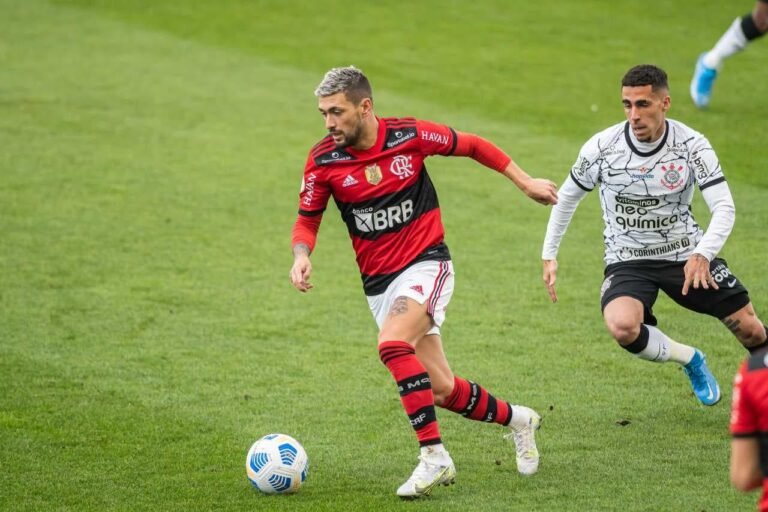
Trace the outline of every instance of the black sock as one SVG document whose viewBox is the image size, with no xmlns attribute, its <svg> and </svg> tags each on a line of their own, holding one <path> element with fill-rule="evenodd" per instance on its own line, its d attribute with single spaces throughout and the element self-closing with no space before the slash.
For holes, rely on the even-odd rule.
<svg viewBox="0 0 768 512">
<path fill-rule="evenodd" d="M 746 347 L 747 349 L 750 353 L 754 353 L 767 347 L 768 347 L 768 328 L 764 324 L 763 326 L 766 333 L 766 338 L 763 342 L 751 347 Z"/>
<path fill-rule="evenodd" d="M 751 41 L 765 34 L 759 30 L 755 23 L 751 13 L 742 17 L 741 22 L 741 27 L 747 41 Z"/>
<path fill-rule="evenodd" d="M 647 347 L 649 339 L 649 331 L 645 324 L 640 324 L 640 332 L 637 339 L 627 345 L 621 345 L 624 349 L 634 354 L 638 354 L 644 350 Z"/>
</svg>

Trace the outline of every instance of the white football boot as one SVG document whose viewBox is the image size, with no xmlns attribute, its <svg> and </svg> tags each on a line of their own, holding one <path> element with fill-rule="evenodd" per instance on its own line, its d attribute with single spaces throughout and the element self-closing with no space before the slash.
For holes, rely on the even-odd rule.
<svg viewBox="0 0 768 512">
<path fill-rule="evenodd" d="M 397 495 L 404 499 L 415 499 L 420 497 L 429 495 L 434 487 L 438 485 L 449 485 L 454 483 L 456 474 L 455 466 L 447 451 L 437 452 L 427 449 L 418 457 L 420 461 L 413 472 L 410 478 L 398 488 Z"/>
<path fill-rule="evenodd" d="M 517 405 L 513 405 L 513 415 L 528 416 L 527 420 L 522 426 L 517 422 L 510 423 L 511 432 L 505 435 L 504 438 L 513 441 L 515 445 L 517 467 L 520 474 L 527 475 L 532 475 L 537 472 L 539 463 L 539 454 L 535 440 L 535 432 L 540 428 L 541 422 L 541 416 L 533 410 L 527 407 Z"/>
</svg>

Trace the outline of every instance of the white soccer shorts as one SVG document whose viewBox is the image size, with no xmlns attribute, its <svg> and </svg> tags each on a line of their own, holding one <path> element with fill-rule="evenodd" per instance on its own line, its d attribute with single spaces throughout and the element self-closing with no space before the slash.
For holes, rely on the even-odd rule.
<svg viewBox="0 0 768 512">
<path fill-rule="evenodd" d="M 370 309 L 379 328 L 381 328 L 388 314 L 395 299 L 399 297 L 408 297 L 422 304 L 428 302 L 427 310 L 433 321 L 433 326 L 427 334 L 440 334 L 440 328 L 445 318 L 445 312 L 454 290 L 454 269 L 451 261 L 423 261 L 415 264 L 408 268 L 395 279 L 382 294 L 367 297 Z"/>
</svg>

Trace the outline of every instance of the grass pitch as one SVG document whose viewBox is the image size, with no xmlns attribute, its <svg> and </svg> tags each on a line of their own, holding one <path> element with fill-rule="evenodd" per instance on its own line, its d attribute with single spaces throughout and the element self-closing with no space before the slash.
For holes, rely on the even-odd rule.
<svg viewBox="0 0 768 512">
<path fill-rule="evenodd" d="M 738 223 L 723 254 L 746 285 L 764 318 L 767 287 L 763 274 L 768 210 L 764 164 L 765 41 L 728 61 L 716 87 L 710 112 L 697 112 L 686 95 L 696 55 L 711 45 L 741 11 L 717 2 L 573 2 L 547 8 L 527 2 L 315 2 L 136 0 L 0 0 L 0 510 L 196 510 L 343 510 L 725 511 L 754 509 L 756 495 L 739 495 L 727 485 L 729 384 L 744 353 L 718 322 L 686 312 L 662 298 L 656 307 L 661 327 L 674 338 L 702 347 L 725 392 L 722 403 L 707 410 L 696 403 L 679 368 L 639 362 L 615 346 L 603 328 L 597 300 L 602 270 L 601 220 L 595 194 L 583 201 L 560 254 L 559 304 L 551 305 L 540 281 L 539 251 L 549 211 L 524 198 L 511 184 L 467 159 L 432 159 L 427 163 L 436 184 L 457 272 L 457 288 L 444 331 L 445 348 L 457 374 L 479 381 L 498 396 L 534 407 L 543 413 L 541 472 L 531 479 L 518 476 L 500 427 L 477 424 L 440 411 L 441 427 L 458 469 L 458 484 L 416 504 L 400 503 L 393 492 L 415 466 L 416 447 L 389 374 L 376 357 L 374 324 L 368 313 L 348 237 L 332 206 L 326 214 L 314 260 L 314 290 L 305 297 L 289 287 L 289 237 L 306 150 L 324 133 L 312 91 L 328 67 L 356 64 L 371 77 L 379 115 L 414 115 L 484 135 L 504 147 L 529 173 L 562 182 L 582 143 L 594 132 L 622 119 L 618 81 L 625 70 L 641 61 L 659 64 L 670 73 L 674 117 L 707 134 L 718 152 L 737 203 Z M 286 432 L 303 442 L 311 461 L 310 478 L 298 496 L 261 497 L 245 479 L 244 456 L 254 439 L 270 432 Z M 706 206 L 699 200 L 695 210 L 705 222 Z"/>
</svg>

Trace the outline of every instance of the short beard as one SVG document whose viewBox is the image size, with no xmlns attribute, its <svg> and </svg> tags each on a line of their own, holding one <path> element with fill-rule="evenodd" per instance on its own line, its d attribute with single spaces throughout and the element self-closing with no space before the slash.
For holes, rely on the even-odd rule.
<svg viewBox="0 0 768 512">
<path fill-rule="evenodd" d="M 362 134 L 362 130 L 363 126 L 361 121 L 352 133 L 348 135 L 345 132 L 344 137 L 344 141 L 340 144 L 336 144 L 336 149 L 343 149 L 352 146 L 354 147 L 359 141 Z"/>
</svg>

